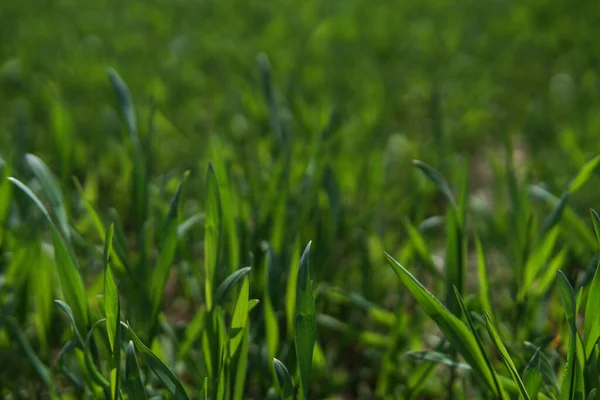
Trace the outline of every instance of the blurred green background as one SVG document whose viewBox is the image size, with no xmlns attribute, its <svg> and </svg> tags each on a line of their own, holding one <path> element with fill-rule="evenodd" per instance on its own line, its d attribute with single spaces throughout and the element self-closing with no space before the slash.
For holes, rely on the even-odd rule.
<svg viewBox="0 0 600 400">
<path fill-rule="evenodd" d="M 506 220 L 511 211 L 504 175 L 505 159 L 513 159 L 521 182 L 539 185 L 558 197 L 582 165 L 600 151 L 597 138 L 600 131 L 600 46 L 600 12 L 597 1 L 529 0 L 314 1 L 164 0 L 145 1 L 3 0 L 0 5 L 0 155 L 17 178 L 29 177 L 21 156 L 30 152 L 40 157 L 58 177 L 73 228 L 84 238 L 77 247 L 91 287 L 95 287 L 99 259 L 87 244 L 99 244 L 72 178 L 80 180 L 87 197 L 104 216 L 111 206 L 120 212 L 127 235 L 135 230 L 135 206 L 131 200 L 132 145 L 119 116 L 106 70 L 113 67 L 128 85 L 136 105 L 140 132 L 150 156 L 150 214 L 162 215 L 183 171 L 192 171 L 182 204 L 186 217 L 204 209 L 206 164 L 215 157 L 210 137 L 218 137 L 236 205 L 242 260 L 250 250 L 261 261 L 261 243 L 286 230 L 275 247 L 284 264 L 296 239 L 303 245 L 312 239 L 316 256 L 310 275 L 325 294 L 331 285 L 352 293 L 401 316 L 403 290 L 382 257 L 385 249 L 410 267 L 421 265 L 404 227 L 407 219 L 417 226 L 427 219 L 424 234 L 433 253 L 443 257 L 444 232 L 435 217 L 445 214 L 444 198 L 411 164 L 413 159 L 423 160 L 439 169 L 453 185 L 457 184 L 464 161 L 468 161 L 470 204 L 473 229 L 481 235 L 498 277 L 510 266 L 511 225 Z M 325 320 L 318 333 L 324 360 L 314 377 L 315 397 L 371 398 L 378 387 L 384 344 L 351 335 L 341 340 Z M 41 359 L 52 360 L 67 325 L 54 308 L 51 319 L 35 322 L 43 302 L 22 300 L 14 304 L 35 343 L 41 335 Z M 24 224 L 25 216 L 0 215 L 5 231 L 0 272 L 6 282 L 26 287 L 27 275 L 15 279 L 14 250 L 29 235 L 44 236 L 43 224 Z M 324 296 L 317 297 L 319 313 L 336 318 L 359 332 L 373 331 L 389 338 L 387 331 L 358 312 Z M 273 226 L 281 143 L 289 143 L 289 173 L 285 228 Z M 596 206 L 598 177 L 593 179 L 569 201 L 575 215 L 586 217 L 587 208 Z M 574 279 L 585 271 L 593 251 L 573 238 L 567 263 Z M 202 258 L 202 227 L 193 230 L 178 263 L 193 269 Z M 248 375 L 248 398 L 263 398 L 273 382 L 260 380 L 262 366 Z M 265 94 L 265 80 L 259 65 L 268 57 L 278 115 L 274 117 Z M 423 316 L 417 319 L 405 342 L 394 343 L 396 351 L 418 348 Z M 26 365 L 0 373 L 1 382 L 24 382 L 35 374 Z M 315 163 L 323 181 L 314 194 L 303 185 Z M 499 303 L 511 300 L 501 278 L 490 283 Z M 176 303 L 165 313 L 185 324 L 188 307 Z M 395 378 L 402 383 L 409 367 L 394 357 Z M 250 357 L 256 364 L 266 363 L 258 338 Z M 540 218 L 552 210 L 546 203 L 533 207 Z M 264 288 L 258 283 L 251 290 L 259 299 Z M 30 287 L 19 292 L 23 299 L 36 292 Z M 330 139 L 326 147 L 318 147 L 324 135 Z M 194 297 L 184 290 L 172 296 Z M 6 352 L 4 363 L 17 356 Z M 540 331 L 553 325 L 551 317 Z M 440 394 L 434 383 L 431 395 Z M 321 133 L 331 123 L 331 132 Z"/>
</svg>

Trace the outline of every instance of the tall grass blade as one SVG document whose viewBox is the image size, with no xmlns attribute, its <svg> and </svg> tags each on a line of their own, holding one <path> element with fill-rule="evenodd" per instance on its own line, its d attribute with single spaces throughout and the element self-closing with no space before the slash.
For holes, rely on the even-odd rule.
<svg viewBox="0 0 600 400">
<path fill-rule="evenodd" d="M 118 399 L 119 393 L 119 383 L 121 354 L 120 315 L 120 301 L 118 289 L 111 269 L 110 262 L 112 251 L 112 243 L 114 232 L 114 224 L 111 224 L 107 233 L 105 242 L 104 259 L 104 307 L 106 318 L 106 325 L 109 342 L 112 351 L 110 365 L 110 380 L 112 400 Z"/>
<path fill-rule="evenodd" d="M 129 325 L 125 325 L 130 332 L 133 342 L 147 364 L 161 381 L 169 392 L 173 396 L 174 400 L 187 400 L 189 399 L 183 386 L 171 370 L 146 346 L 141 341 Z"/>
<path fill-rule="evenodd" d="M 123 387 L 125 393 L 132 399 L 137 399 L 144 400 L 148 398 L 142 381 L 140 368 L 138 362 L 133 341 L 129 341 L 125 351 L 125 376 L 126 378 Z"/>
<path fill-rule="evenodd" d="M 214 286 L 215 274 L 219 260 L 221 245 L 221 204 L 220 200 L 219 187 L 216 174 L 212 164 L 213 163 L 209 163 L 207 176 L 206 191 L 207 195 L 205 217 L 205 231 L 204 248 L 205 260 L 204 264 L 205 282 L 205 294 L 207 310 L 211 311 L 213 307 Z"/>
<path fill-rule="evenodd" d="M 413 165 L 419 169 L 433 182 L 444 195 L 452 206 L 456 209 L 457 208 L 457 204 L 449 185 L 443 175 L 438 171 L 424 162 L 417 160 L 413 160 Z"/>
<path fill-rule="evenodd" d="M 52 219 L 40 200 L 27 186 L 20 181 L 12 177 L 8 179 L 25 193 L 35 204 L 45 217 L 50 225 L 55 252 L 55 257 L 61 288 L 67 304 L 72 308 L 75 322 L 79 332 L 87 332 L 89 324 L 89 314 L 83 281 L 74 258 L 72 258 L 66 243 Z"/>
<path fill-rule="evenodd" d="M 538 349 L 533 356 L 527 366 L 524 373 L 523 379 L 525 387 L 527 391 L 530 395 L 532 399 L 537 399 L 542 385 L 541 359 L 540 354 L 540 349 Z"/>
<path fill-rule="evenodd" d="M 597 265 L 589 291 L 585 309 L 584 332 L 584 345 L 586 358 L 591 356 L 594 349 L 595 345 L 600 337 L 600 313 L 598 312 L 600 309 L 600 261 Z M 591 210 L 593 224 L 597 239 L 599 244 L 598 249 L 600 255 L 600 216 L 596 211 Z"/>
<path fill-rule="evenodd" d="M 249 273 L 252 267 L 245 267 L 236 271 L 226 278 L 219 286 L 216 292 L 215 297 L 215 303 L 223 306 L 226 302 L 233 289 L 237 283 L 245 278 Z"/>
<path fill-rule="evenodd" d="M 311 242 L 309 242 L 303 253 L 300 262 L 298 274 L 296 294 L 295 323 L 295 333 L 294 331 L 296 353 L 300 375 L 300 380 L 302 388 L 302 393 L 305 399 L 309 399 L 309 391 L 314 347 L 316 339 L 316 318 L 315 305 L 309 271 L 309 259 Z"/>
<path fill-rule="evenodd" d="M 530 397 L 514 363 L 500 337 L 488 313 L 485 313 L 486 321 L 486 326 L 491 339 L 500 354 L 503 361 L 513 380 L 516 384 L 523 399 L 530 400 Z"/>
<path fill-rule="evenodd" d="M 279 386 L 280 394 L 282 400 L 287 400 L 292 399 L 293 393 L 293 386 L 292 379 L 287 369 L 283 363 L 277 359 L 273 358 L 273 364 L 276 374 Z"/>
<path fill-rule="evenodd" d="M 600 153 L 593 158 L 584 164 L 584 165 L 570 183 L 568 188 L 568 192 L 572 194 L 579 190 L 589 179 L 596 170 L 600 162 Z"/>
<path fill-rule="evenodd" d="M 410 292 L 429 317 L 435 322 L 453 347 L 460 353 L 476 374 L 496 396 L 501 396 L 497 391 L 492 372 L 489 368 L 474 336 L 465 324 L 442 305 L 442 303 L 432 294 L 414 277 L 401 265 L 395 260 L 389 254 L 385 253 L 389 264 L 405 286 Z"/>
</svg>

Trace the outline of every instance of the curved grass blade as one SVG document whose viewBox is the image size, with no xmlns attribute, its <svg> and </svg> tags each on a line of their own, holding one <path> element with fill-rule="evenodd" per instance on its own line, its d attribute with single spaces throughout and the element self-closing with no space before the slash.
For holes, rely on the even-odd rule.
<svg viewBox="0 0 600 400">
<path fill-rule="evenodd" d="M 460 307 L 467 320 L 469 328 L 473 335 L 481 352 L 494 381 L 496 393 L 499 393 L 502 399 L 507 399 L 506 395 L 503 390 L 503 389 L 498 380 L 497 375 L 488 357 L 485 352 L 485 349 L 476 329 L 470 314 L 465 304 L 461 295 L 456 287 L 453 287 L 454 291 Z"/>
<path fill-rule="evenodd" d="M 229 333 L 229 353 L 230 357 L 235 357 L 244 337 L 245 331 L 247 329 L 248 315 L 249 280 L 247 276 L 244 273 L 242 286 L 234 308 L 233 313 L 230 332 Z"/>
<path fill-rule="evenodd" d="M 152 370 L 165 386 L 175 400 L 189 400 L 185 390 L 180 382 L 171 370 L 146 346 L 141 341 L 129 325 L 125 325 L 129 331 L 132 337 L 134 343 L 146 363 Z"/>
<path fill-rule="evenodd" d="M 526 400 L 530 400 L 530 397 L 514 363 L 495 328 L 489 314 L 485 311 L 486 322 L 486 326 L 491 339 L 500 354 L 502 359 L 506 366 L 512 378 L 517 385 L 520 395 Z"/>
<path fill-rule="evenodd" d="M 110 265 L 110 259 L 112 251 L 112 243 L 114 231 L 114 224 L 110 224 L 105 241 L 104 257 L 104 307 L 106 318 L 106 327 L 110 346 L 112 351 L 110 365 L 110 380 L 112 400 L 118 399 L 119 393 L 119 384 L 121 352 L 120 317 L 120 300 L 117 286 Z"/>
<path fill-rule="evenodd" d="M 287 400 L 292 399 L 293 393 L 293 386 L 291 377 L 288 370 L 282 362 L 275 358 L 273 360 L 273 364 L 279 385 L 281 397 L 282 400 Z"/>
<path fill-rule="evenodd" d="M 70 232 L 64 202 L 63 196 L 56 178 L 44 162 L 39 158 L 32 154 L 26 154 L 25 157 L 26 162 L 40 184 L 47 199 L 53 211 L 55 217 L 57 221 L 57 225 L 61 233 L 65 238 L 68 244 L 70 241 Z"/>
<path fill-rule="evenodd" d="M 40 200 L 27 186 L 17 179 L 11 177 L 8 179 L 27 195 L 35 204 L 42 213 L 50 225 L 55 253 L 55 257 L 61 288 L 67 304 L 72 308 L 74 319 L 79 332 L 87 332 L 89 324 L 89 314 L 83 281 L 74 258 L 71 255 L 66 243 L 52 219 Z"/>
<path fill-rule="evenodd" d="M 59 300 L 54 300 L 55 304 L 56 304 L 64 311 L 68 318 L 71 323 L 77 343 L 82 347 L 83 347 L 84 343 L 83 337 L 81 336 L 76 324 L 74 315 L 69 305 Z"/>
<path fill-rule="evenodd" d="M 600 335 L 600 313 L 597 311 L 600 310 L 600 261 L 597 265 L 589 291 L 585 310 L 584 333 L 584 345 L 586 358 L 590 357 L 592 353 Z M 598 250 L 600 253 L 600 216 L 596 211 L 591 210 L 593 224 L 599 246 L 598 245 Z"/>
<path fill-rule="evenodd" d="M 275 310 L 273 304 L 272 281 L 272 277 L 276 269 L 275 262 L 275 258 L 273 250 L 269 244 L 263 241 L 262 245 L 263 249 L 266 253 L 264 271 L 264 293 L 263 308 L 268 355 L 271 359 L 275 357 L 279 348 L 280 343 L 279 336 L 280 336 L 278 323 Z"/>
<path fill-rule="evenodd" d="M 432 258 L 431 253 L 423 237 L 417 228 L 413 225 L 407 219 L 404 222 L 409 238 L 417 253 L 426 268 L 430 272 L 435 276 L 441 276 L 440 272 L 436 268 Z"/>
<path fill-rule="evenodd" d="M 542 385 L 541 359 L 540 354 L 540 349 L 538 348 L 528 364 L 525 370 L 523 378 L 524 384 L 527 391 L 530 395 L 532 399 L 537 399 Z"/>
<path fill-rule="evenodd" d="M 148 398 L 142 382 L 140 370 L 135 350 L 135 344 L 130 340 L 125 352 L 125 375 L 126 379 L 123 386 L 125 392 L 132 399 L 137 399 L 144 400 Z"/>
<path fill-rule="evenodd" d="M 444 365 L 450 367 L 456 367 L 465 370 L 471 371 L 472 369 L 468 364 L 462 363 L 455 360 L 451 358 L 446 354 L 436 351 L 410 351 L 406 353 L 407 357 L 417 360 L 427 361 L 432 363 Z"/>
<path fill-rule="evenodd" d="M 309 242 L 301 258 L 299 267 L 296 294 L 295 325 L 295 329 L 294 333 L 296 353 L 303 395 L 305 399 L 309 398 L 310 377 L 311 373 L 314 346 L 316 339 L 316 322 L 315 303 L 310 280 L 309 267 L 309 258 L 311 242 Z"/>
<path fill-rule="evenodd" d="M 207 187 L 206 191 L 207 195 L 205 217 L 205 238 L 204 243 L 205 259 L 204 266 L 205 272 L 205 293 L 207 310 L 211 311 L 213 307 L 214 286 L 215 274 L 219 260 L 221 244 L 221 220 L 222 220 L 219 188 L 216 174 L 212 163 L 209 163 L 207 177 Z"/>
<path fill-rule="evenodd" d="M 452 206 L 456 209 L 457 205 L 453 194 L 446 180 L 442 174 L 438 171 L 432 167 L 425 163 L 419 160 L 413 160 L 412 164 L 422 171 L 439 189 L 444 195 Z"/>
<path fill-rule="evenodd" d="M 492 373 L 489 368 L 473 334 L 463 322 L 445 308 L 439 300 L 432 294 L 409 272 L 392 257 L 387 253 L 385 253 L 388 262 L 396 274 L 400 279 L 426 313 L 438 326 L 453 347 L 462 355 L 465 360 L 473 369 L 476 374 L 496 396 L 500 396 L 496 388 Z"/>
<path fill-rule="evenodd" d="M 220 305 L 224 305 L 233 288 L 240 280 L 244 279 L 251 269 L 251 267 L 245 267 L 236 271 L 227 277 L 220 285 L 216 292 L 215 297 L 215 303 Z"/>
<path fill-rule="evenodd" d="M 85 340 L 85 345 L 84 349 L 85 361 L 86 366 L 91 377 L 94 382 L 99 385 L 105 390 L 110 389 L 110 384 L 108 380 L 102 375 L 96 366 L 93 360 L 92 351 L 92 342 L 93 334 L 95 330 L 101 323 L 105 323 L 107 319 L 102 319 L 94 323 L 92 327 L 88 333 Z"/>
<path fill-rule="evenodd" d="M 584 165 L 570 183 L 568 187 L 568 192 L 573 193 L 580 189 L 589 179 L 595 171 L 600 163 L 600 153 L 593 158 L 584 164 Z"/>
</svg>

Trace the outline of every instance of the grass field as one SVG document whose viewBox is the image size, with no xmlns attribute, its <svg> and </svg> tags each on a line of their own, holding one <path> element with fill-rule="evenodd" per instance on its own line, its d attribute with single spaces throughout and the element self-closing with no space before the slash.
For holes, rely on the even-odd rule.
<svg viewBox="0 0 600 400">
<path fill-rule="evenodd" d="M 597 271 L 600 247 L 599 165 L 600 101 L 600 11 L 596 3 L 539 0 L 447 1 L 267 1 L 211 0 L 143 1 L 3 0 L 0 5 L 0 392 L 3 399 L 555 399 L 600 399 L 600 277 Z"/>
</svg>

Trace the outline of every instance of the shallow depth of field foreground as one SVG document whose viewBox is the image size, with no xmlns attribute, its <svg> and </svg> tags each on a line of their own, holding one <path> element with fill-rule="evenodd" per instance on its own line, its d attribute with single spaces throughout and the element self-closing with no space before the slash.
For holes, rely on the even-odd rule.
<svg viewBox="0 0 600 400">
<path fill-rule="evenodd" d="M 248 400 L 271 399 L 513 399 L 600 400 L 600 61 L 598 3 L 590 1 L 494 0 L 482 3 L 464 0 L 383 1 L 100 0 L 0 0 L 0 400 L 35 399 L 185 399 Z"/>
</svg>

